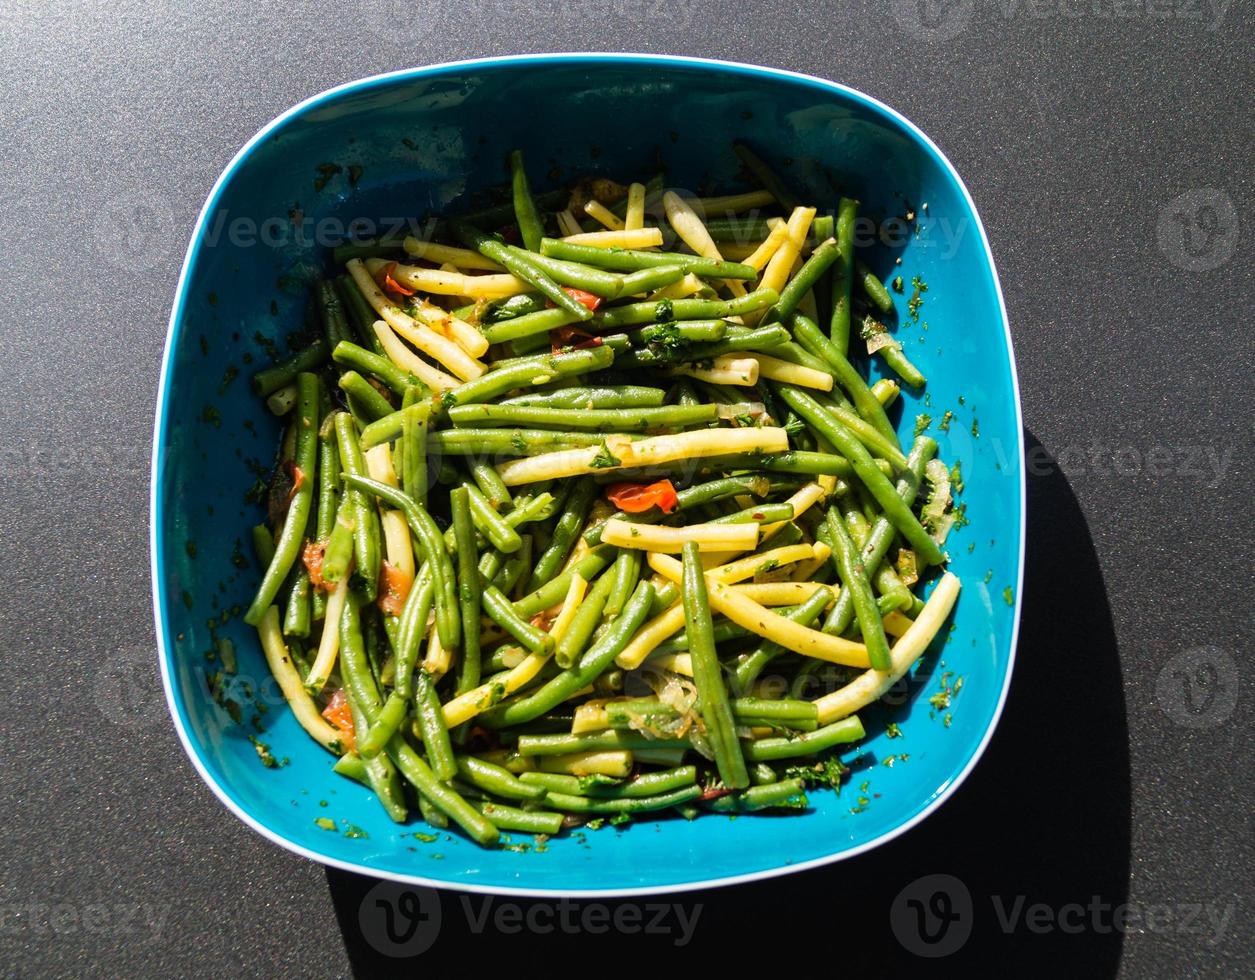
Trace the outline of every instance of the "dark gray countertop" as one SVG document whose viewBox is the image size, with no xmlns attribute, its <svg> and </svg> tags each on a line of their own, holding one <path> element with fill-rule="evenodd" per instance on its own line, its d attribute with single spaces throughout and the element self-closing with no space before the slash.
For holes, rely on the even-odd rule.
<svg viewBox="0 0 1255 980">
<path fill-rule="evenodd" d="M 240 144 L 278 112 L 322 88 L 367 74 L 428 62 L 525 51 L 626 49 L 712 56 L 790 68 L 847 82 L 899 108 L 935 138 L 966 178 L 988 228 L 1007 293 L 1031 446 L 1029 562 L 1019 665 L 1003 723 L 978 771 L 943 809 L 908 836 L 851 862 L 759 885 L 664 900 L 659 932 L 632 934 L 610 958 L 597 907 L 553 917 L 555 935 L 515 929 L 512 904 L 443 896 L 441 927 L 415 965 L 427 976 L 455 975 L 499 945 L 527 969 L 541 957 L 613 974 L 617 958 L 637 971 L 685 938 L 684 923 L 697 916 L 682 961 L 755 947 L 780 953 L 784 970 L 861 968 L 892 976 L 997 965 L 1009 976 L 1221 976 L 1254 974 L 1250 629 L 1251 332 L 1252 14 L 1227 0 L 860 0 L 851 4 L 704 4 L 650 0 L 289 3 L 78 4 L 11 0 L 0 9 L 0 107 L 6 151 L 0 156 L 0 340 L 3 483 L 0 513 L 4 809 L 8 831 L 0 878 L 0 975 L 365 975 L 388 962 L 375 921 L 358 917 L 371 882 L 323 869 L 268 844 L 226 813 L 192 771 L 165 716 L 156 675 L 147 572 L 147 451 L 165 323 L 187 235 L 210 185 Z M 902 905 L 928 873 L 957 877 L 971 899 L 971 939 L 946 959 L 916 959 Z M 120 268 L 100 245 L 121 229 L 143 262 Z M 543 928 L 553 910 L 525 907 Z"/>
</svg>

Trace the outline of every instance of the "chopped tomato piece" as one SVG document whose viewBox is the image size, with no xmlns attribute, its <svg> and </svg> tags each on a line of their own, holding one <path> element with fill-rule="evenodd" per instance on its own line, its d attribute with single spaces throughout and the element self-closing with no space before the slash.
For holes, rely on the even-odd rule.
<svg viewBox="0 0 1255 980">
<path fill-rule="evenodd" d="M 577 350 L 601 346 L 603 341 L 601 337 L 591 334 L 577 326 L 569 325 L 550 331 L 552 353 L 556 354 L 569 350 Z"/>
<path fill-rule="evenodd" d="M 411 584 L 406 576 L 397 568 L 385 560 L 381 564 L 377 604 L 384 613 L 391 615 L 399 615 L 404 605 Z"/>
<path fill-rule="evenodd" d="M 662 480 L 651 484 L 617 483 L 610 485 L 606 491 L 606 498 L 623 512 L 636 514 L 646 512 L 656 506 L 666 514 L 672 513 L 678 506 L 678 496 L 670 480 Z"/>
<path fill-rule="evenodd" d="M 311 541 L 306 542 L 303 551 L 302 558 L 309 575 L 312 586 L 321 591 L 330 591 L 331 584 L 326 582 L 322 575 L 322 568 L 325 555 L 326 541 Z"/>
<path fill-rule="evenodd" d="M 596 295 L 573 287 L 566 287 L 562 287 L 564 292 L 591 311 L 595 311 L 599 308 L 603 301 L 602 297 Z M 550 300 L 547 304 L 551 309 L 556 305 Z"/>
<path fill-rule="evenodd" d="M 383 267 L 379 281 L 382 288 L 387 292 L 395 296 L 406 297 L 414 295 L 415 291 L 400 284 L 391 276 L 397 266 L 397 262 L 390 262 Z"/>
<path fill-rule="evenodd" d="M 342 737 L 347 750 L 354 751 L 356 747 L 354 726 L 352 712 L 343 688 L 336 690 L 322 712 L 322 716 L 342 733 Z"/>
</svg>

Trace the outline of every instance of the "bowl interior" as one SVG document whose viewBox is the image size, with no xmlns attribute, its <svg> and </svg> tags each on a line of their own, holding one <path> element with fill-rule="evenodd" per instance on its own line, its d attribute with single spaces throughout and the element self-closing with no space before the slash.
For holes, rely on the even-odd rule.
<svg viewBox="0 0 1255 980">
<path fill-rule="evenodd" d="M 1014 375 L 995 274 L 971 203 L 938 154 L 899 118 L 861 96 L 822 82 L 756 69 L 654 58 L 551 57 L 448 66 L 363 82 L 312 100 L 269 127 L 229 168 L 201 218 L 172 318 L 156 437 L 153 546 L 157 614 L 172 708 L 194 759 L 225 801 L 262 831 L 311 856 L 369 871 L 478 888 L 571 892 L 674 888 L 819 862 L 869 846 L 921 815 L 967 769 L 995 720 L 1013 657 L 1022 527 L 1021 443 Z M 327 248 L 354 218 L 368 221 L 357 230 L 388 231 L 501 183 L 506 152 L 522 147 L 538 190 L 577 174 L 648 175 L 664 163 L 672 187 L 743 189 L 730 143 L 747 139 L 775 162 L 805 200 L 831 208 L 838 190 L 861 199 L 862 213 L 881 221 L 914 210 L 916 224 L 891 225 L 869 262 L 887 283 L 901 273 L 898 336 L 930 380 L 925 394 L 904 394 L 899 430 L 909 442 L 919 413 L 929 414 L 945 460 L 962 465 L 967 523 L 947 544 L 963 587 L 951 631 L 922 661 L 898 697 L 862 713 L 871 738 L 856 752 L 858 769 L 839 795 L 817 790 L 802 816 L 647 821 L 549 841 L 544 851 L 484 850 L 454 834 L 429 843 L 385 817 L 368 791 L 331 773 L 331 760 L 296 725 L 269 676 L 253 632 L 237 618 L 257 582 L 248 535 L 263 510 L 245 496 L 273 455 L 279 426 L 249 390 L 248 378 L 303 320 L 308 280 L 325 264 Z M 948 711 L 935 709 L 928 698 L 961 675 L 964 686 Z M 927 284 L 916 324 L 906 312 L 914 275 Z M 233 643 L 238 669 L 228 674 L 215 647 L 222 639 Z M 254 738 L 282 765 L 267 768 Z M 338 830 L 322 830 L 315 818 L 332 818 Z M 901 738 L 883 734 L 896 721 Z"/>
</svg>

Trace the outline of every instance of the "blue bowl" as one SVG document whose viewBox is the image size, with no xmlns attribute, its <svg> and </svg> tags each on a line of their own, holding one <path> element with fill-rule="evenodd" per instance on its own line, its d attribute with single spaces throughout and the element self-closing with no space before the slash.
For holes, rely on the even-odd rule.
<svg viewBox="0 0 1255 980">
<path fill-rule="evenodd" d="M 903 832 L 934 810 L 971 771 L 992 734 L 1008 689 L 1018 627 L 1025 507 L 1020 404 L 1006 314 L 989 244 L 970 195 L 956 172 L 930 139 L 897 112 L 854 90 L 813 77 L 736 64 L 654 56 L 546 55 L 485 60 L 403 71 L 341 86 L 293 107 L 245 144 L 213 187 L 192 235 L 170 319 L 154 434 L 151 545 L 155 613 L 163 679 L 174 722 L 193 764 L 227 807 L 264 836 L 311 859 L 366 874 L 469 890 L 538 895 L 658 893 L 756 879 L 848 858 Z M 860 751 L 863 766 L 839 793 L 814 791 L 809 813 L 785 817 L 662 819 L 552 840 L 543 851 L 484 850 L 456 834 L 428 843 L 389 821 L 368 791 L 331 773 L 331 758 L 299 729 L 270 679 L 254 633 L 230 612 L 248 604 L 258 575 L 249 565 L 249 532 L 262 510 L 243 495 L 273 451 L 279 428 L 249 389 L 247 379 L 272 339 L 280 344 L 303 316 L 307 278 L 326 260 L 326 247 L 354 217 L 371 219 L 362 230 L 391 231 L 395 218 L 466 206 L 467 196 L 503 180 L 503 157 L 514 146 L 524 149 L 537 177 L 561 165 L 563 176 L 597 171 L 616 176 L 649 171 L 660 153 L 674 187 L 737 186 L 733 138 L 759 145 L 811 203 L 832 207 L 836 199 L 824 170 L 877 221 L 914 209 L 916 227 L 890 221 L 868 261 L 887 283 L 900 271 L 908 282 L 899 300 L 904 348 L 930 379 L 926 395 L 905 394 L 900 430 L 909 439 L 918 413 L 929 413 L 945 460 L 962 464 L 968 521 L 947 543 L 963 588 L 948 636 L 924 657 L 899 695 L 862 713 L 870 736 Z M 961 675 L 964 684 L 948 710 L 934 707 L 929 698 Z M 916 274 L 928 285 L 916 324 L 905 311 Z M 220 673 L 222 654 L 206 657 L 224 639 L 234 646 L 238 669 Z M 252 735 L 284 765 L 267 768 Z M 892 720 L 902 737 L 883 734 Z"/>
</svg>

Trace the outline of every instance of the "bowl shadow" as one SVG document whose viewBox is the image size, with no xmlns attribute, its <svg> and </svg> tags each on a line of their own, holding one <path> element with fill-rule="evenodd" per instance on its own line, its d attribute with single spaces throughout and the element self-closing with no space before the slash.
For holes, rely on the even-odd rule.
<svg viewBox="0 0 1255 980">
<path fill-rule="evenodd" d="M 520 964 L 519 954 L 551 958 L 561 944 L 564 963 L 585 952 L 606 972 L 606 936 L 631 941 L 621 972 L 639 974 L 643 955 L 675 950 L 682 956 L 730 953 L 737 930 L 752 930 L 750 943 L 766 954 L 794 953 L 801 964 L 825 956 L 846 970 L 902 976 L 929 974 L 1115 977 L 1124 935 L 1111 927 L 1111 910 L 1127 901 L 1130 864 L 1130 776 L 1126 713 L 1117 644 L 1102 574 L 1087 525 L 1072 489 L 1048 450 L 1026 431 L 1026 446 L 1035 462 L 1027 478 L 1028 514 L 1027 560 L 1017 662 L 1003 717 L 982 761 L 946 804 L 913 830 L 867 854 L 785 878 L 650 899 L 572 901 L 565 916 L 555 901 L 440 893 L 439 937 L 415 959 L 428 977 L 462 974 L 470 951 L 482 963 L 487 942 Z M 326 879 L 355 977 L 375 976 L 400 964 L 396 949 L 363 932 L 361 910 L 377 880 L 329 867 Z M 934 921 L 903 910 L 919 892 L 919 878 L 943 874 L 948 905 L 930 907 L 951 918 Z M 1025 913 L 1039 902 L 1051 911 L 1034 920 Z M 606 915 L 584 914 L 597 905 Z"/>
</svg>

